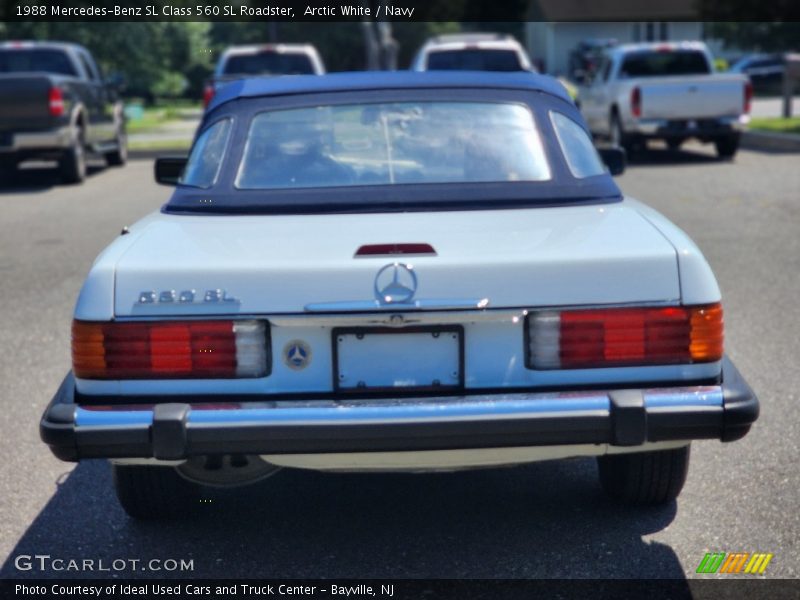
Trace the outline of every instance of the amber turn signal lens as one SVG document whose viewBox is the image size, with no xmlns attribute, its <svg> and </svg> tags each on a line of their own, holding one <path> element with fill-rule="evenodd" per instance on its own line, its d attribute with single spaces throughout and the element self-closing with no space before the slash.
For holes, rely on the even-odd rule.
<svg viewBox="0 0 800 600">
<path fill-rule="evenodd" d="M 723 310 L 720 303 L 703 307 L 694 307 L 690 309 L 691 321 L 691 329 L 690 354 L 693 362 L 710 362 L 720 360 L 723 355 L 724 327 Z"/>
</svg>

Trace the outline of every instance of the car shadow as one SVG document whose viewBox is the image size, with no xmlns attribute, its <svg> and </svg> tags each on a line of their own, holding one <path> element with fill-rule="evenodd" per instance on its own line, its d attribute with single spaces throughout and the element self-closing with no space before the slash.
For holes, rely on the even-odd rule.
<svg viewBox="0 0 800 600">
<path fill-rule="evenodd" d="M 661 146 L 648 147 L 629 154 L 627 164 L 628 168 L 645 167 L 669 167 L 677 165 L 686 166 L 706 166 L 712 164 L 729 165 L 731 161 L 720 160 L 713 151 L 713 146 L 703 150 L 698 146 L 682 147 L 676 150 L 672 150 Z"/>
<path fill-rule="evenodd" d="M 64 184 L 54 163 L 37 162 L 31 165 L 22 166 L 0 180 L 0 195 L 9 194 L 32 194 L 44 192 L 59 186 L 69 187 L 68 183 Z M 101 160 L 88 166 L 87 177 L 91 177 L 105 170 L 105 167 Z"/>
<path fill-rule="evenodd" d="M 21 555 L 45 554 L 66 559 L 102 559 L 107 566 L 117 559 L 192 559 L 192 572 L 122 571 L 115 576 L 218 578 L 659 578 L 685 580 L 683 569 L 672 547 L 656 542 L 645 542 L 641 537 L 663 529 L 676 517 L 677 503 L 650 509 L 624 508 L 606 499 L 600 491 L 593 459 L 572 459 L 517 467 L 431 474 L 332 474 L 288 469 L 247 488 L 210 491 L 187 519 L 169 522 L 137 522 L 126 517 L 113 494 L 110 465 L 103 461 L 83 461 L 58 485 L 52 498 L 32 523 L 0 569 L 0 577 L 109 577 L 110 573 L 18 570 L 14 559 Z"/>
</svg>

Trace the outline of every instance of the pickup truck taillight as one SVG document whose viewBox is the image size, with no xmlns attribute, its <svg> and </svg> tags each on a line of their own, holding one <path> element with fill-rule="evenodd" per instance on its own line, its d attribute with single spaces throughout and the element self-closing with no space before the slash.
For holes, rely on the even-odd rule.
<svg viewBox="0 0 800 600">
<path fill-rule="evenodd" d="M 744 114 L 749 114 L 751 109 L 753 93 L 753 88 L 752 83 L 748 80 L 744 86 L 743 110 Z"/>
<path fill-rule="evenodd" d="M 58 117 L 64 115 L 65 105 L 62 90 L 58 87 L 50 87 L 48 99 L 49 101 L 49 114 L 54 117 Z"/>
<path fill-rule="evenodd" d="M 633 116 L 637 118 L 641 117 L 642 111 L 642 98 L 641 91 L 639 87 L 634 87 L 631 92 L 630 102 L 631 106 L 631 112 Z"/>
<path fill-rule="evenodd" d="M 205 85 L 203 93 L 203 103 L 205 109 L 211 102 L 215 94 L 215 90 L 213 85 Z"/>
<path fill-rule="evenodd" d="M 723 312 L 720 304 L 698 306 L 651 308 L 621 308 L 530 312 L 527 321 L 528 345 L 527 367 L 535 369 L 572 369 L 712 362 L 720 360 L 723 354 Z"/>
<path fill-rule="evenodd" d="M 87 379 L 112 379 L 253 378 L 267 375 L 270 367 L 268 329 L 265 321 L 245 320 L 214 320 L 123 322 L 91 322 L 75 320 L 72 327 L 72 348 L 73 370 L 76 377 Z"/>
</svg>

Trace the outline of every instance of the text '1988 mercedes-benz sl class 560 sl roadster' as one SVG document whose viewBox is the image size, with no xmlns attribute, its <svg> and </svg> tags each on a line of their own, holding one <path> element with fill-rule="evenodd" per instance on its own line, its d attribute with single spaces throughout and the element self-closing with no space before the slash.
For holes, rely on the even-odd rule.
<svg viewBox="0 0 800 600">
<path fill-rule="evenodd" d="M 758 401 L 724 352 L 721 292 L 705 259 L 687 235 L 660 214 L 621 193 L 611 176 L 624 168 L 624 153 L 615 149 L 596 151 L 580 113 L 556 80 L 532 74 L 394 72 L 243 80 L 221 89 L 204 116 L 189 157 L 157 160 L 156 179 L 177 187 L 164 207 L 129 228 L 95 260 L 78 299 L 72 329 L 72 369 L 43 415 L 41 437 L 61 460 L 111 459 L 120 504 L 135 518 L 157 517 L 184 513 L 205 486 L 231 486 L 258 480 L 283 467 L 329 470 L 444 470 L 596 455 L 603 489 L 626 503 L 664 503 L 678 496 L 687 472 L 691 440 L 739 440 L 758 416 Z"/>
</svg>

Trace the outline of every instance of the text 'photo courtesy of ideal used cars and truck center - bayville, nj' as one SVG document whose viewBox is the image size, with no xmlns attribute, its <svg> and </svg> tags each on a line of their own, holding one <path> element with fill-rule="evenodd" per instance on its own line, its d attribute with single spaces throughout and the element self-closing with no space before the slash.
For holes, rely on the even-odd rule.
<svg viewBox="0 0 800 600">
<path fill-rule="evenodd" d="M 800 222 L 800 23 L 782 13 L 755 20 L 736 3 L 519 0 L 506 6 L 437 0 L 427 3 L 354 2 L 353 6 L 291 3 L 4 3 L 0 25 L 0 266 L 5 310 L 2 373 L 2 597 L 270 596 L 418 598 L 641 597 L 797 597 L 800 526 L 798 395 Z"/>
</svg>

